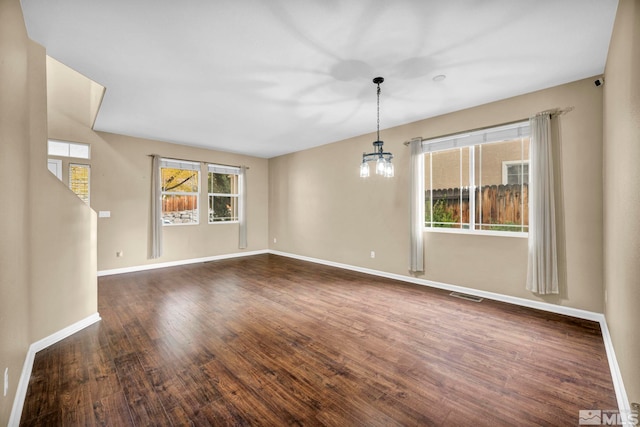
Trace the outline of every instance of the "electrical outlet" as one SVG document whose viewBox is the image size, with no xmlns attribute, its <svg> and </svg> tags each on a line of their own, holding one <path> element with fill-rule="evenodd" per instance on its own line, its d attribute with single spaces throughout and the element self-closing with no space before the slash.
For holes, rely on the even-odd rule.
<svg viewBox="0 0 640 427">
<path fill-rule="evenodd" d="M 4 388 L 3 395 L 6 396 L 8 391 L 9 383 L 9 378 L 8 367 L 6 367 L 4 373 Z"/>
<path fill-rule="evenodd" d="M 375 258 L 375 251 L 371 251 L 370 254 L 370 256 L 372 259 Z"/>
<path fill-rule="evenodd" d="M 273 243 L 277 243 L 277 238 L 274 237 L 273 239 Z"/>
<path fill-rule="evenodd" d="M 117 251 L 116 253 L 116 257 L 123 257 L 123 251 L 119 250 L 121 251 Z"/>
</svg>

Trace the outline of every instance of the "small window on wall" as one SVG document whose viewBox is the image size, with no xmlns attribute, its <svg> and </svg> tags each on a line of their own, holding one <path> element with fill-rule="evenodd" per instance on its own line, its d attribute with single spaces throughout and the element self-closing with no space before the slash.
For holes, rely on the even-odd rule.
<svg viewBox="0 0 640 427">
<path fill-rule="evenodd" d="M 509 161 L 503 161 L 502 183 L 505 185 L 517 185 L 529 182 L 528 178 L 529 172 L 529 165 L 528 160 L 513 160 Z"/>
<path fill-rule="evenodd" d="M 199 189 L 200 163 L 168 159 L 162 159 L 160 167 L 161 171 L 162 193 L 162 215 L 163 225 L 174 225 L 199 224 Z"/>
<path fill-rule="evenodd" d="M 238 214 L 239 194 L 238 177 L 240 169 L 236 167 L 209 164 L 208 169 L 209 223 L 234 222 L 238 222 Z"/>
<path fill-rule="evenodd" d="M 83 164 L 69 164 L 69 188 L 82 200 L 88 205 L 90 204 L 90 166 Z"/>
<path fill-rule="evenodd" d="M 85 159 L 90 159 L 90 146 L 89 144 L 52 140 L 48 140 L 48 156 L 67 157 Z"/>
</svg>

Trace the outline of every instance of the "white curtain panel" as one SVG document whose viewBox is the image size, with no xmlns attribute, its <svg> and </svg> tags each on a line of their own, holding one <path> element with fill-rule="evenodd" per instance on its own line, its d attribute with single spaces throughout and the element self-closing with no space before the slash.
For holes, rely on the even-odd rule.
<svg viewBox="0 0 640 427">
<path fill-rule="evenodd" d="M 558 294 L 558 284 L 555 213 L 553 166 L 550 121 L 550 114 L 540 114 L 530 119 L 531 139 L 530 147 L 529 220 L 527 288 L 531 292 L 539 294 Z"/>
<path fill-rule="evenodd" d="M 423 238 L 425 199 L 424 182 L 424 155 L 422 151 L 422 138 L 413 138 L 410 143 L 410 148 L 411 152 L 410 157 L 411 190 L 410 199 L 410 265 L 409 270 L 415 273 L 424 271 L 424 243 Z"/>
<path fill-rule="evenodd" d="M 247 196 L 246 173 L 247 168 L 241 165 L 238 178 L 239 180 L 239 188 L 240 192 L 239 197 L 238 216 L 239 222 L 239 248 L 243 249 L 247 248 L 247 221 L 246 212 Z"/>
<path fill-rule="evenodd" d="M 161 258 L 163 251 L 162 204 L 161 185 L 162 187 L 160 171 L 161 158 L 157 155 L 152 155 L 152 170 L 151 179 L 152 189 L 151 212 L 151 259 Z"/>
</svg>

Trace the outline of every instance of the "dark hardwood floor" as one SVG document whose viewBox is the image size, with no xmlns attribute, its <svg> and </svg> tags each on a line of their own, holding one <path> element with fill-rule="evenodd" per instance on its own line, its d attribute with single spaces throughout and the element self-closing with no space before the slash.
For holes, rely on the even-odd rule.
<svg viewBox="0 0 640 427">
<path fill-rule="evenodd" d="M 144 426 L 149 425 L 254 425 L 401 426 L 416 425 L 459 426 L 557 426 L 578 425 L 579 409 L 613 409 L 617 406 L 599 324 L 486 300 L 480 304 L 455 298 L 442 291 L 272 255 L 262 255 L 99 278 L 99 311 L 103 320 L 37 354 L 20 425 Z"/>
</svg>

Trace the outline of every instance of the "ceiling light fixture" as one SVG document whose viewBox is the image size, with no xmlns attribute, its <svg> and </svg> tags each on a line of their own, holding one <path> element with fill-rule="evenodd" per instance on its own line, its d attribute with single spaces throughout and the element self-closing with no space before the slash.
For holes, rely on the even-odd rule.
<svg viewBox="0 0 640 427">
<path fill-rule="evenodd" d="M 367 178 L 370 174 L 370 170 L 368 162 L 376 161 L 375 171 L 377 175 L 382 175 L 385 177 L 394 177 L 394 167 L 391 161 L 393 159 L 393 155 L 389 152 L 384 152 L 383 146 L 384 142 L 380 140 L 380 84 L 384 81 L 384 77 L 375 77 L 372 82 L 377 85 L 377 140 L 373 144 L 375 151 L 371 153 L 363 153 L 362 162 L 360 166 L 360 177 Z"/>
</svg>

